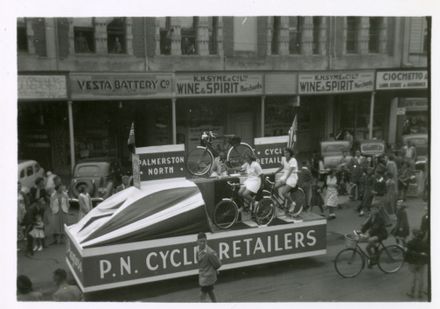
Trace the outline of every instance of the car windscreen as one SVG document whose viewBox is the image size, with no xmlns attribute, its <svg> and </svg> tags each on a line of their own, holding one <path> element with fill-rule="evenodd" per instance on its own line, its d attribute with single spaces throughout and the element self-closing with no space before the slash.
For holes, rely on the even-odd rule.
<svg viewBox="0 0 440 309">
<path fill-rule="evenodd" d="M 100 174 L 100 167 L 96 165 L 80 165 L 82 166 L 78 166 L 75 171 L 75 177 L 92 177 L 99 176 Z"/>
</svg>

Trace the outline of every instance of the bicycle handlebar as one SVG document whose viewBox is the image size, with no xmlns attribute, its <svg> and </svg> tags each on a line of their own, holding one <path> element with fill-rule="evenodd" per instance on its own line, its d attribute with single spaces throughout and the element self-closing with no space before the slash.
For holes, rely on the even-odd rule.
<svg viewBox="0 0 440 309">
<path fill-rule="evenodd" d="M 232 187 L 236 186 L 240 186 L 240 184 L 239 183 L 235 183 L 228 181 L 227 180 L 227 184 Z"/>
</svg>

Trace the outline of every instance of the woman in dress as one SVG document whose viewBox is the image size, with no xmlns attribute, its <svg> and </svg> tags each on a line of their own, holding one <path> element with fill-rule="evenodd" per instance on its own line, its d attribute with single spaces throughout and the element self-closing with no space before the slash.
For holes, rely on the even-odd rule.
<svg viewBox="0 0 440 309">
<path fill-rule="evenodd" d="M 69 200 L 67 195 L 64 191 L 64 185 L 57 185 L 55 188 L 55 192 L 52 194 L 51 199 L 50 206 L 52 214 L 51 221 L 52 232 L 54 237 L 54 243 L 60 243 L 64 236 L 64 224 L 67 223 L 67 215 L 69 211 Z"/>
<path fill-rule="evenodd" d="M 257 193 L 261 186 L 261 180 L 260 176 L 263 172 L 260 164 L 256 160 L 255 154 L 250 153 L 246 153 L 246 163 L 240 168 L 246 172 L 247 177 L 244 182 L 244 186 L 240 188 L 239 192 L 238 192 L 240 196 L 244 198 L 245 201 L 252 202 L 253 200 L 253 196 Z"/>
<path fill-rule="evenodd" d="M 296 187 L 298 179 L 298 165 L 296 160 L 293 155 L 293 150 L 289 148 L 284 148 L 284 157 L 282 157 L 282 161 L 280 167 L 275 173 L 282 171 L 283 173 L 279 180 L 275 183 L 275 189 L 279 189 L 280 195 L 285 197 L 293 207 L 293 201 L 290 194 L 291 190 Z"/>
<path fill-rule="evenodd" d="M 92 201 L 88 191 L 88 187 L 84 185 L 79 188 L 80 195 L 79 193 L 78 199 L 79 205 L 78 217 L 78 221 L 80 221 L 92 208 Z"/>
<path fill-rule="evenodd" d="M 335 213 L 335 209 L 338 205 L 338 193 L 337 189 L 338 185 L 337 182 L 336 171 L 333 169 L 331 169 L 330 174 L 327 176 L 326 181 L 326 185 L 325 206 L 329 211 L 329 219 L 335 219 L 336 217 Z"/>
</svg>

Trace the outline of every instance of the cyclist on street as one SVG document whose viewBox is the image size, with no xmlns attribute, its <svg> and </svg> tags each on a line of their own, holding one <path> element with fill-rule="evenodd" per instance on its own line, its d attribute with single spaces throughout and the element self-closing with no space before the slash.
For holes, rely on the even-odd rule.
<svg viewBox="0 0 440 309">
<path fill-rule="evenodd" d="M 282 159 L 281 165 L 275 174 L 283 170 L 283 174 L 280 178 L 275 184 L 275 189 L 279 189 L 280 195 L 283 196 L 290 202 L 291 208 L 289 212 L 293 211 L 295 205 L 293 205 L 293 201 L 290 194 L 291 190 L 296 187 L 298 179 L 298 165 L 297 160 L 293 157 L 293 150 L 289 148 L 284 148 L 284 156 Z"/>
<path fill-rule="evenodd" d="M 365 247 L 370 257 L 368 265 L 370 267 L 376 263 L 378 250 L 378 246 L 379 242 L 385 240 L 388 236 L 388 231 L 387 233 L 385 222 L 382 216 L 380 215 L 378 205 L 374 203 L 371 207 L 371 211 L 370 215 L 361 228 L 361 233 L 366 234 L 368 238 L 368 245 Z"/>
</svg>

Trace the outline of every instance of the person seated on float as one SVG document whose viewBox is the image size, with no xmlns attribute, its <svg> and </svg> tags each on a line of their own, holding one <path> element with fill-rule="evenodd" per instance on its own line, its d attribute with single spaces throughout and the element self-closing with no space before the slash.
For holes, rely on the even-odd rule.
<svg viewBox="0 0 440 309">
<path fill-rule="evenodd" d="M 375 264 L 377 260 L 378 250 L 378 246 L 379 242 L 383 241 L 388 237 L 388 233 L 386 228 L 386 224 L 384 219 L 380 213 L 379 205 L 374 203 L 371 207 L 371 212 L 369 217 L 361 227 L 361 236 L 365 236 L 367 238 L 368 242 L 366 249 L 370 257 L 368 262 L 368 266 L 370 267 Z M 356 233 L 360 233 L 357 230 Z"/>
<path fill-rule="evenodd" d="M 220 151 L 219 156 L 215 158 L 212 166 L 211 173 L 211 177 L 221 177 L 228 176 L 228 175 L 231 170 L 227 161 L 227 157 L 225 151 Z"/>
<path fill-rule="evenodd" d="M 244 184 L 240 189 L 238 193 L 244 200 L 249 202 L 249 206 L 253 202 L 254 196 L 259 191 L 262 182 L 260 177 L 263 173 L 262 169 L 260 165 L 256 160 L 256 156 L 252 153 L 248 152 L 245 155 L 245 160 L 246 162 L 242 165 L 241 170 L 245 172 L 247 176 L 244 182 Z"/>
<path fill-rule="evenodd" d="M 294 208 L 293 201 L 290 194 L 291 190 L 296 187 L 298 179 L 298 165 L 297 161 L 294 156 L 293 150 L 286 147 L 284 150 L 284 156 L 282 159 L 281 165 L 275 173 L 283 172 L 283 173 L 279 180 L 276 181 L 274 189 L 278 189 L 281 196 L 284 196 L 289 202 L 291 206 L 289 212 Z"/>
</svg>

